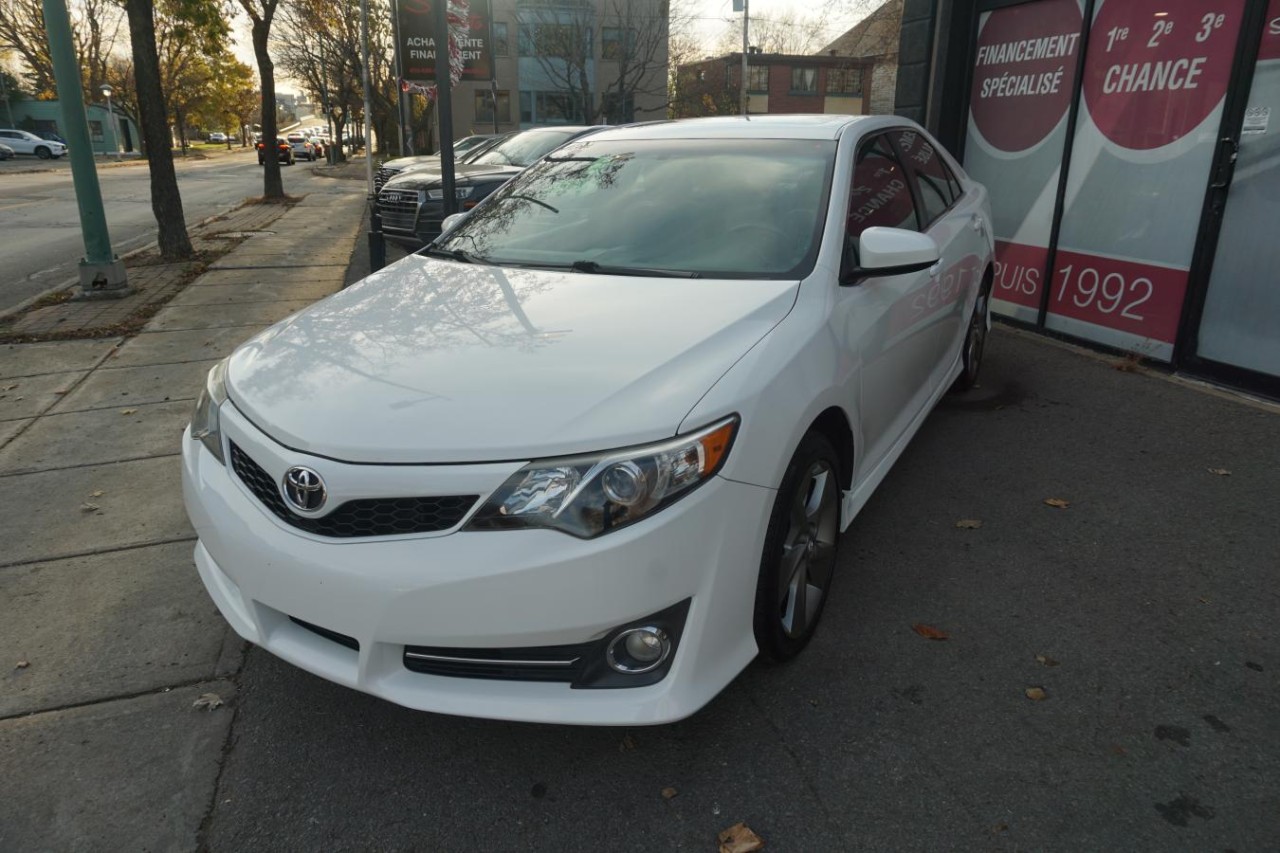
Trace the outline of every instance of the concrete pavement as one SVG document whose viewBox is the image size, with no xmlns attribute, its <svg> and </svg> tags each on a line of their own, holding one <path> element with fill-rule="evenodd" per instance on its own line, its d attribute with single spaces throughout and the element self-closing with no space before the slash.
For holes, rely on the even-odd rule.
<svg viewBox="0 0 1280 853">
<path fill-rule="evenodd" d="M 213 362 L 255 331 L 341 287 L 364 203 L 360 186 L 323 180 L 319 188 L 273 223 L 270 232 L 250 237 L 169 302 L 136 338 L 0 346 L 0 651 L 0 846 L 0 850 L 192 850 L 212 799 L 230 724 L 242 647 L 208 600 L 190 563 L 194 536 L 181 505 L 177 442 L 205 373 Z M 192 704 L 208 693 L 224 704 L 209 710 Z"/>
<path fill-rule="evenodd" d="M 190 561 L 192 535 L 181 506 L 176 442 L 205 369 L 253 331 L 339 285 L 362 202 L 359 182 L 332 181 L 334 196 L 315 194 L 216 264 L 132 340 L 36 344 L 0 349 L 0 674 L 0 816 L 0 849 L 419 850 L 715 850 L 715 833 L 743 820 L 775 851 L 900 850 L 1280 850 L 1280 596 L 1275 585 L 1280 528 L 1280 411 L 1001 327 L 993 335 L 980 389 L 944 400 L 843 539 L 838 579 L 814 645 L 789 667 L 754 665 L 702 712 L 676 725 L 647 729 L 590 729 L 498 723 L 415 713 L 324 681 L 236 641 L 203 592 Z M 192 707 L 206 693 L 227 704 L 210 711 Z M 949 639 L 925 640 L 913 626 L 938 627 Z"/>
</svg>

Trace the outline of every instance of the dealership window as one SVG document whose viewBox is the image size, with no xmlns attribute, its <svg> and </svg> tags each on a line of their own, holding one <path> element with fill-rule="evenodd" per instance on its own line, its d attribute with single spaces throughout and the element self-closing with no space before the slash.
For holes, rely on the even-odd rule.
<svg viewBox="0 0 1280 853">
<path fill-rule="evenodd" d="M 495 56 L 509 56 L 508 28 L 506 22 L 499 22 L 495 21 L 492 25 L 493 29 L 493 47 Z"/>
<path fill-rule="evenodd" d="M 748 67 L 748 91 L 755 92 L 767 93 L 769 84 L 769 74 L 770 68 L 766 65 L 752 65 Z"/>
<path fill-rule="evenodd" d="M 520 120 L 522 124 L 559 124 L 580 123 L 585 120 L 575 98 L 568 92 L 522 90 L 520 94 Z"/>
<path fill-rule="evenodd" d="M 474 92 L 475 100 L 475 123 L 480 124 L 492 124 L 494 120 L 494 94 L 489 90 L 478 90 Z M 511 122 L 510 113 L 510 101 L 509 92 L 500 90 L 496 93 L 497 105 L 497 121 L 502 124 Z"/>
<path fill-rule="evenodd" d="M 637 39 L 636 31 L 630 28 L 608 27 L 602 27 L 602 59 L 609 60 L 618 60 L 635 52 Z"/>
<path fill-rule="evenodd" d="M 792 67 L 791 72 L 791 92 L 795 93 L 808 94 L 817 92 L 817 67 Z"/>
<path fill-rule="evenodd" d="M 826 94 L 832 95 L 855 96 L 862 94 L 862 68 L 828 68 L 826 78 Z"/>
<path fill-rule="evenodd" d="M 90 120 L 88 123 L 92 142 L 104 142 L 104 126 L 102 121 L 98 120 Z"/>
</svg>

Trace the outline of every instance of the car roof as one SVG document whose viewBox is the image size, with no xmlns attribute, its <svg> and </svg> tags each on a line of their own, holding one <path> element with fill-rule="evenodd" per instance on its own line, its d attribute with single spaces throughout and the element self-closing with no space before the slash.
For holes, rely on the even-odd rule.
<svg viewBox="0 0 1280 853">
<path fill-rule="evenodd" d="M 593 141 L 605 141 L 611 139 L 666 139 L 715 138 L 768 139 L 785 138 L 796 139 L 835 140 L 849 127 L 866 123 L 880 127 L 895 116 L 856 116 L 833 114 L 771 114 L 754 116 L 721 116 L 641 123 L 610 128 L 593 137 Z"/>
</svg>

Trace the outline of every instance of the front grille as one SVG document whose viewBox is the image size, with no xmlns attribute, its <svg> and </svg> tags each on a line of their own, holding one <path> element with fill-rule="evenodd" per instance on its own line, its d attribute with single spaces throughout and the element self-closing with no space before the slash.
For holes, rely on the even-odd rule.
<svg viewBox="0 0 1280 853">
<path fill-rule="evenodd" d="M 418 215 L 419 203 L 417 190 L 407 191 L 389 191 L 379 196 L 378 207 L 384 228 L 412 233 L 415 228 Z"/>
<path fill-rule="evenodd" d="M 593 655 L 600 656 L 599 642 L 573 645 L 502 649 L 494 648 L 470 648 L 466 649 L 413 646 L 405 646 L 403 661 L 405 668 L 418 673 L 445 676 L 486 679 L 555 682 L 573 682 L 579 678 L 586 661 Z"/>
<path fill-rule="evenodd" d="M 393 177 L 397 175 L 401 170 L 384 166 L 379 168 L 375 175 L 375 191 L 380 192 L 384 184 Z"/>
<path fill-rule="evenodd" d="M 478 499 L 479 495 L 377 498 L 356 499 L 345 502 L 326 515 L 314 518 L 300 516 L 288 508 L 276 484 L 266 472 L 232 441 L 230 447 L 233 470 L 259 501 L 278 518 L 296 528 L 321 536 L 345 538 L 398 535 L 444 531 L 456 526 Z"/>
</svg>

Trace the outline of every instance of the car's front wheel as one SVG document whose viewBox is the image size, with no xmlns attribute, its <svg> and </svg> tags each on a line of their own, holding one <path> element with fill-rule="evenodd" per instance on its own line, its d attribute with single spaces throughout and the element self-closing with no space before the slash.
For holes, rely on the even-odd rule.
<svg viewBox="0 0 1280 853">
<path fill-rule="evenodd" d="M 796 656 L 809 642 L 823 612 L 834 573 L 840 529 L 840 482 L 838 457 L 830 442 L 822 435 L 812 431 L 804 437 L 788 465 L 776 497 L 767 528 L 755 601 L 754 628 L 759 651 L 778 662 Z"/>
<path fill-rule="evenodd" d="M 46 160 L 52 157 L 51 149 L 45 146 L 37 146 L 34 152 L 39 159 Z"/>
</svg>

